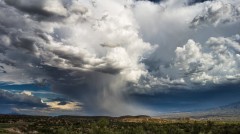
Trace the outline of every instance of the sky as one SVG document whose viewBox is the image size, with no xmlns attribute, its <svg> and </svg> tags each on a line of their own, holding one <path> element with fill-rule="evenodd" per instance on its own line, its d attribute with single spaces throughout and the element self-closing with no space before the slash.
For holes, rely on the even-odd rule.
<svg viewBox="0 0 240 134">
<path fill-rule="evenodd" d="M 240 0 L 153 0 L 149 1 L 137 0 L 20 0 L 0 0 L 0 114 L 12 113 L 36 115 L 108 115 L 112 116 L 131 115 L 159 115 L 164 113 L 194 111 L 216 107 L 239 101 L 240 89 Z"/>
</svg>

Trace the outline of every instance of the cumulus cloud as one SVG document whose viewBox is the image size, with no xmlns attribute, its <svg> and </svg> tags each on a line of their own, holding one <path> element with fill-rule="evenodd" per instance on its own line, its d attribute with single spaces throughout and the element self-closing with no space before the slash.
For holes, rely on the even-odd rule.
<svg viewBox="0 0 240 134">
<path fill-rule="evenodd" d="M 83 104 L 79 102 L 71 100 L 64 98 L 56 97 L 58 98 L 49 99 L 51 98 L 46 99 L 46 98 L 43 100 L 44 104 L 45 102 L 47 106 L 48 105 L 50 110 L 55 110 L 55 111 L 59 110 L 66 111 L 81 111 L 82 109 Z"/>
<path fill-rule="evenodd" d="M 4 107 L 4 110 L 0 112 L 7 111 L 8 113 L 15 112 L 21 114 L 25 114 L 44 115 L 51 115 L 63 113 L 70 114 L 73 112 L 76 114 L 81 114 L 82 112 L 82 106 L 83 104 L 78 101 L 69 100 L 57 98 L 56 99 L 46 98 L 39 98 L 41 97 L 35 95 L 36 92 L 33 92 L 25 90 L 21 92 L 17 91 L 9 90 L 0 90 L 0 107 Z"/>
<path fill-rule="evenodd" d="M 50 106 L 51 109 L 55 109 L 66 110 L 77 110 L 81 108 L 77 102 L 74 102 L 62 103 L 58 101 L 53 101 L 55 102 L 46 102 L 47 105 Z"/>
<path fill-rule="evenodd" d="M 8 106 L 9 105 L 13 107 L 11 108 L 30 108 L 30 109 L 34 107 L 44 108 L 45 107 L 49 107 L 44 103 L 43 103 L 41 99 L 32 95 L 31 93 L 26 91 L 21 93 L 15 93 L 8 91 L 4 90 L 0 90 L 0 102 L 1 108 L 3 104 L 4 105 Z"/>
<path fill-rule="evenodd" d="M 239 75 L 240 77 L 239 67 L 240 63 L 239 58 L 240 47 L 239 42 L 239 35 L 234 35 L 236 36 L 228 38 L 220 37 L 213 37 L 209 38 L 207 42 L 203 45 L 199 44 L 192 40 L 189 40 L 187 44 L 182 47 L 178 47 L 175 52 L 176 52 L 176 61 L 175 66 L 189 78 L 191 82 L 198 84 L 205 84 L 209 82 L 212 83 L 219 84 L 233 82 L 239 82 Z"/>
<path fill-rule="evenodd" d="M 240 7 L 239 3 L 231 3 L 223 1 L 212 1 L 214 2 L 210 2 L 206 3 L 206 5 L 202 13 L 195 17 L 191 23 L 192 25 L 190 26 L 195 27 L 196 27 L 200 25 L 207 24 L 212 24 L 216 26 L 216 25 L 224 23 L 229 23 L 237 21 L 240 17 Z"/>
<path fill-rule="evenodd" d="M 65 16 L 67 15 L 67 11 L 64 7 L 61 1 L 57 0 L 48 1 L 46 0 L 39 1 L 37 0 L 17 0 L 19 1 L 11 0 L 5 0 L 6 3 L 19 9 L 25 12 L 35 14 L 46 16 L 55 15 Z"/>
</svg>

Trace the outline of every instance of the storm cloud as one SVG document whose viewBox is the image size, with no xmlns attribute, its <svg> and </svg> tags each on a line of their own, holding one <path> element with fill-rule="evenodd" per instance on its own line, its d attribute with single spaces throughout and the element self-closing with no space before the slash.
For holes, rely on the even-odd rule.
<svg viewBox="0 0 240 134">
<path fill-rule="evenodd" d="M 45 104 L 44 104 L 40 98 L 34 96 L 29 92 L 27 92 L 15 93 L 4 90 L 0 90 L 0 103 L 1 107 L 4 107 L 4 105 L 6 106 L 10 105 L 14 105 L 14 107 L 25 108 L 30 108 L 30 109 L 34 107 L 41 107 L 39 108 L 49 107 Z"/>
<path fill-rule="evenodd" d="M 183 1 L 171 0 L 155 2 L 147 1 L 121 0 L 93 0 L 89 1 L 83 0 L 40 0 L 0 0 L 0 82 L 12 84 L 24 84 L 33 83 L 50 85 L 51 90 L 56 93 L 63 94 L 79 102 L 63 101 L 53 101 L 45 104 L 56 109 L 68 109 L 75 108 L 89 114 L 109 114 L 113 115 L 136 114 L 149 114 L 155 112 L 150 109 L 146 109 L 144 105 L 138 104 L 136 100 L 131 98 L 131 94 L 152 94 L 167 91 L 172 88 L 183 89 L 190 89 L 194 87 L 203 87 L 209 84 L 217 85 L 233 83 L 238 83 L 240 78 L 239 65 L 239 54 L 240 2 L 233 0 L 196 1 L 188 0 Z"/>
</svg>

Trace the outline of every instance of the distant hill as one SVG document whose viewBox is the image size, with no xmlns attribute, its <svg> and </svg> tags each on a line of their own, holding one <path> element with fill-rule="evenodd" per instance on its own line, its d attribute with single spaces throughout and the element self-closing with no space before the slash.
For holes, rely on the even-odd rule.
<svg viewBox="0 0 240 134">
<path fill-rule="evenodd" d="M 229 121 L 235 120 L 239 121 L 240 119 L 240 101 L 237 102 L 222 106 L 209 109 L 197 111 L 195 112 L 184 112 L 168 114 L 160 116 L 160 117 L 165 118 L 173 118 L 177 119 L 182 118 L 190 118 L 202 120 L 231 120 Z"/>
<path fill-rule="evenodd" d="M 229 109 L 236 110 L 240 110 L 240 101 L 233 103 L 223 106 L 220 107 L 220 109 Z"/>
<path fill-rule="evenodd" d="M 240 118 L 240 101 L 238 102 L 233 103 L 226 105 L 222 106 L 208 110 L 205 111 L 205 112 L 214 114 L 215 115 L 219 115 L 217 116 L 222 115 L 235 116 L 235 117 L 239 116 Z"/>
</svg>

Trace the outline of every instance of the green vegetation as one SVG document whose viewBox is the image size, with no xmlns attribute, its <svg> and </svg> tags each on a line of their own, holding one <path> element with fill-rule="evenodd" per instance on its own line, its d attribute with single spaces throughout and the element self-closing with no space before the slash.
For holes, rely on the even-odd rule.
<svg viewBox="0 0 240 134">
<path fill-rule="evenodd" d="M 56 117 L 36 116 L 16 116 L 2 115 L 0 118 L 0 134 L 5 134 L 9 133 L 20 132 L 26 134 L 30 133 L 41 134 L 240 134 L 240 122 L 224 122 L 216 121 L 218 122 L 210 121 L 205 121 L 183 120 L 169 120 L 153 119 L 149 117 L 121 117 L 117 118 L 103 117 L 80 117 L 62 116 Z"/>
</svg>

